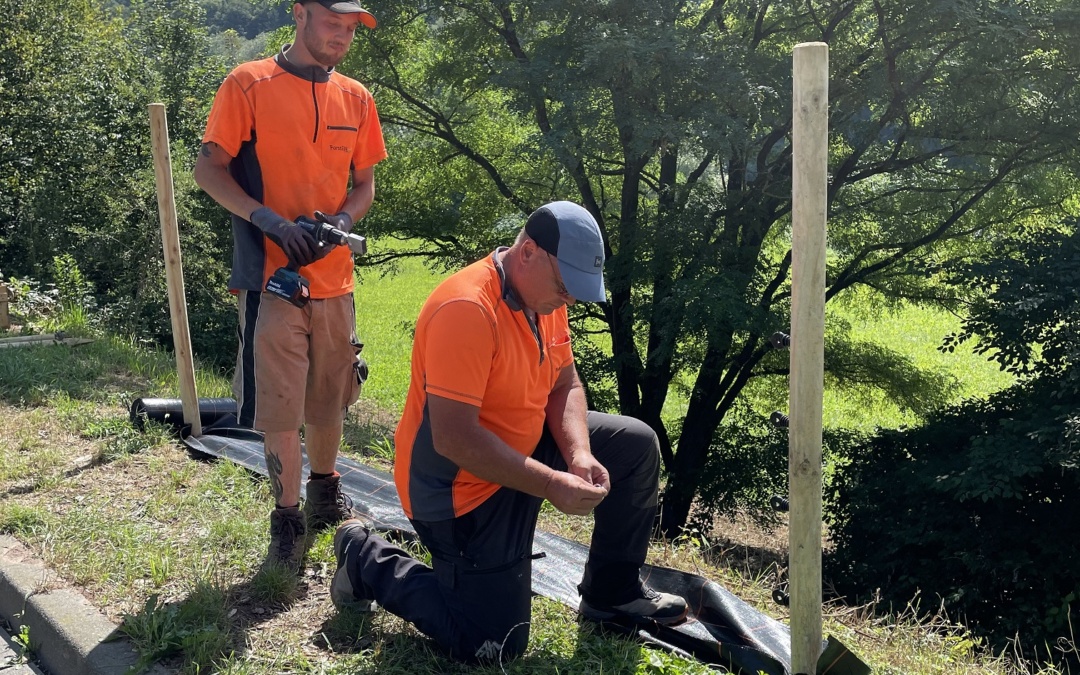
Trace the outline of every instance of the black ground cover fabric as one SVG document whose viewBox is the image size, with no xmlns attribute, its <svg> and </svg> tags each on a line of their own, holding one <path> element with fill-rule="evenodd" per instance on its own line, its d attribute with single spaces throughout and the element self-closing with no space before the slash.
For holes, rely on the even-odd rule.
<svg viewBox="0 0 1080 675">
<path fill-rule="evenodd" d="M 648 644 L 693 657 L 720 670 L 740 674 L 791 675 L 789 627 L 755 609 L 714 582 L 700 576 L 668 568 L 646 565 L 642 574 L 654 589 L 683 596 L 692 608 L 688 622 L 673 627 L 647 622 L 604 622 L 604 628 L 633 636 Z M 195 452 L 232 461 L 260 474 L 266 474 L 262 433 L 235 426 L 235 402 L 231 399 L 199 399 L 203 434 L 194 438 L 184 424 L 180 400 L 147 398 L 134 401 L 131 406 L 131 422 L 140 426 L 145 418 L 174 425 L 186 447 Z M 545 554 L 533 562 L 532 592 L 578 609 L 577 587 L 587 556 L 587 546 L 538 530 L 534 542 L 534 553 Z M 392 476 L 340 456 L 338 464 L 343 490 L 353 499 L 355 507 L 371 518 L 379 531 L 413 535 L 412 527 L 402 511 Z M 834 638 L 829 638 L 824 644 L 816 675 L 866 675 L 871 670 Z"/>
</svg>

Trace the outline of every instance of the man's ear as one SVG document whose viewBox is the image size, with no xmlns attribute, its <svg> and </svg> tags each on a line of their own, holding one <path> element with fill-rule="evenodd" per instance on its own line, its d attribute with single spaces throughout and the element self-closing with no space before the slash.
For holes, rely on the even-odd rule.
<svg viewBox="0 0 1080 675">
<path fill-rule="evenodd" d="M 294 20 L 298 25 L 306 16 L 305 9 L 303 4 L 296 2 L 293 6 L 292 10 Z"/>
<path fill-rule="evenodd" d="M 530 238 L 525 237 L 521 243 L 521 256 L 524 261 L 529 261 L 540 251 L 539 247 L 535 241 Z"/>
</svg>

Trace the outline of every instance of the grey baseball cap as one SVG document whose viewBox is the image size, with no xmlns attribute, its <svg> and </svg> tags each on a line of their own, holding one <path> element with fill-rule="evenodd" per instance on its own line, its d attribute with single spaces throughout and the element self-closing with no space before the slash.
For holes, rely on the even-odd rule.
<svg viewBox="0 0 1080 675">
<path fill-rule="evenodd" d="M 370 29 L 376 28 L 377 22 L 374 15 L 360 5 L 359 0 L 300 0 L 305 4 L 307 2 L 314 1 L 331 11 L 341 14 L 359 13 L 361 22 Z"/>
<path fill-rule="evenodd" d="M 542 206 L 530 215 L 525 226 L 525 233 L 544 250 L 557 259 L 560 274 L 568 292 L 578 301 L 601 302 L 606 300 L 605 288 L 602 271 L 605 260 L 604 244 L 597 222 L 584 207 L 568 201 L 557 201 Z"/>
</svg>

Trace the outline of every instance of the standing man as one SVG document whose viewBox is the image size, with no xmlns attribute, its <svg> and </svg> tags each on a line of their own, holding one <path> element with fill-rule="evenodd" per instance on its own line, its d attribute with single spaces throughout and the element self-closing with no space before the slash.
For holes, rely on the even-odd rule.
<svg viewBox="0 0 1080 675">
<path fill-rule="evenodd" d="M 387 156 L 374 101 L 365 86 L 333 70 L 347 53 L 359 24 L 374 30 L 377 20 L 355 0 L 302 0 L 292 6 L 297 38 L 273 57 L 240 65 L 226 77 L 215 98 L 194 173 L 197 184 L 231 213 L 234 248 L 230 289 L 238 295 L 240 321 L 237 366 L 233 384 L 240 424 L 264 431 L 267 468 L 276 504 L 270 516 L 271 532 L 268 560 L 298 571 L 304 555 L 307 530 L 335 524 L 352 514 L 351 503 L 340 491 L 340 477 L 335 468 L 345 409 L 356 400 L 366 370 L 355 333 L 353 256 L 346 246 L 324 247 L 293 221 L 300 216 L 315 217 L 347 232 L 368 212 L 374 197 L 373 166 Z M 310 301 L 302 308 L 263 291 L 271 274 L 289 264 L 310 282 Z M 304 511 L 298 508 L 302 461 L 299 429 L 303 424 L 310 468 Z"/>
<path fill-rule="evenodd" d="M 368 530 L 359 519 L 347 520 L 333 538 L 338 567 L 330 591 L 335 604 L 370 609 L 372 601 L 411 622 L 459 660 L 480 661 L 515 657 L 527 647 L 531 609 L 532 536 L 543 499 L 569 515 L 595 514 L 595 528 L 580 590 L 582 614 L 595 619 L 628 616 L 669 624 L 684 620 L 688 607 L 681 597 L 654 592 L 640 580 L 657 504 L 659 445 L 653 429 L 635 419 L 587 411 L 585 395 L 574 366 L 566 307 L 578 301 L 604 301 L 604 246 L 596 220 L 582 207 L 569 202 L 553 202 L 533 212 L 511 248 L 503 247 L 445 280 L 427 300 L 416 323 L 410 390 L 396 436 L 395 479 L 404 510 L 433 559 L 430 569 Z"/>
</svg>

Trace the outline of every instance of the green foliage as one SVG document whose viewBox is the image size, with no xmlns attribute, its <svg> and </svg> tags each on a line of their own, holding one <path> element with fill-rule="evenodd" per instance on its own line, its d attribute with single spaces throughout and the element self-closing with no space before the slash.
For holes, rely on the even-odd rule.
<svg viewBox="0 0 1080 675">
<path fill-rule="evenodd" d="M 223 75 L 222 65 L 208 55 L 208 40 L 201 12 L 193 0 L 154 0 L 133 3 L 121 17 L 95 0 L 3 2 L 0 7 L 8 18 L 0 32 L 0 260 L 4 260 L 4 274 L 55 285 L 87 323 L 92 316 L 116 329 L 172 346 L 146 104 L 156 100 L 166 102 L 173 148 L 176 199 L 188 278 L 190 322 L 200 329 L 192 336 L 197 353 L 225 361 L 234 346 L 232 313 L 224 287 L 228 229 L 211 223 L 224 221 L 195 187 L 189 173 L 211 97 Z"/>
<path fill-rule="evenodd" d="M 200 0 L 199 5 L 205 10 L 207 27 L 215 34 L 232 31 L 249 39 L 291 23 L 291 3 L 278 0 Z"/>
<path fill-rule="evenodd" d="M 830 498 L 831 536 L 836 545 L 828 572 L 839 592 L 852 601 L 869 600 L 878 588 L 884 600 L 900 607 L 921 591 L 931 612 L 942 602 L 950 616 L 960 617 L 972 628 L 1002 644 L 1016 635 L 1024 645 L 1052 644 L 1058 637 L 1068 637 L 1068 616 L 1080 591 L 1075 572 L 1080 560 L 1072 533 L 1080 526 L 1080 459 L 1073 440 L 1080 397 L 1047 405 L 1059 392 L 1056 381 L 1015 388 L 982 402 L 972 402 L 934 417 L 927 425 L 913 430 L 885 432 L 851 454 L 850 465 L 839 469 Z"/>
<path fill-rule="evenodd" d="M 1080 299 L 1075 291 L 1080 285 L 1080 232 L 1074 219 L 1059 230 L 1026 232 L 1004 244 L 1008 255 L 987 261 L 976 262 L 955 272 L 954 283 L 961 285 L 974 297 L 972 309 L 961 330 L 946 341 L 943 349 L 951 350 L 966 340 L 975 340 L 977 353 L 988 354 L 1005 370 L 1023 377 L 1059 377 L 1068 394 L 1080 393 L 1080 372 L 1075 368 L 1080 362 Z"/>
<path fill-rule="evenodd" d="M 978 339 L 979 348 L 1027 379 L 985 401 L 974 400 L 932 416 L 925 425 L 909 430 L 883 432 L 848 454 L 851 463 L 839 468 L 830 497 L 834 548 L 830 566 L 837 589 L 851 599 L 868 598 L 879 588 L 885 600 L 901 604 L 920 592 L 978 631 L 1001 644 L 1016 635 L 1022 645 L 1054 644 L 1059 638 L 1068 639 L 1080 596 L 1080 555 L 1073 534 L 1080 526 L 1080 389 L 1077 384 L 1077 350 L 1074 330 L 1080 311 L 1075 291 L 1078 279 L 1077 234 L 1068 227 L 1057 233 L 1040 233 L 1007 242 L 1007 257 L 958 271 L 955 281 L 982 291 L 963 330 L 947 347 L 965 339 Z"/>
</svg>

